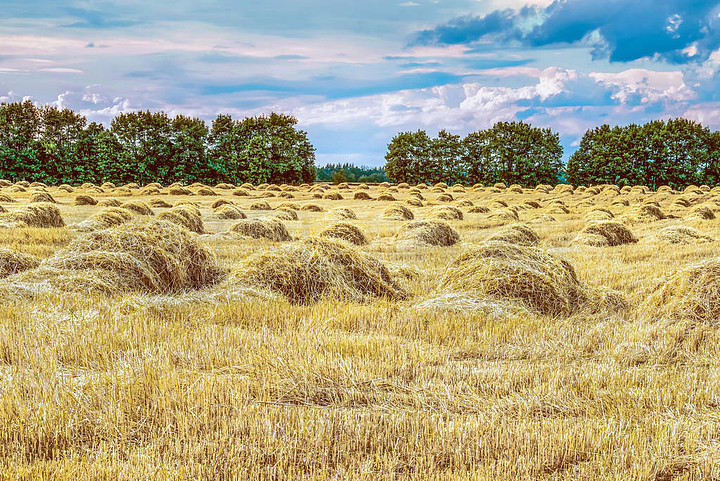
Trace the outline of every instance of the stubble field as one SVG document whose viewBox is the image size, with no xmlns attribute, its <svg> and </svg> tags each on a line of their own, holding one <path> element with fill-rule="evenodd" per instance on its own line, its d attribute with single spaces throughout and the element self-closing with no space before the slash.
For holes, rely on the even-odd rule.
<svg viewBox="0 0 720 481">
<path fill-rule="evenodd" d="M 79 186 L 63 188 L 3 183 L 0 200 L 0 478 L 47 479 L 707 479 L 720 478 L 720 266 L 718 256 L 720 189 L 692 187 L 680 192 L 667 189 L 549 186 L 534 188 L 382 185 L 278 186 Z"/>
</svg>

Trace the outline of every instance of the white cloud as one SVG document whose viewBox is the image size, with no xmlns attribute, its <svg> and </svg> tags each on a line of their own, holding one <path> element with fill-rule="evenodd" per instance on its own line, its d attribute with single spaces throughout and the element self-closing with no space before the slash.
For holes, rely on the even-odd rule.
<svg viewBox="0 0 720 481">
<path fill-rule="evenodd" d="M 659 101 L 681 102 L 691 100 L 696 97 L 694 91 L 685 84 L 683 73 L 679 71 L 661 72 L 642 69 L 629 69 L 618 73 L 604 73 L 594 72 L 588 75 L 599 84 L 616 90 L 612 97 L 622 103 L 627 102 L 631 96 L 640 95 L 642 105 Z"/>
</svg>

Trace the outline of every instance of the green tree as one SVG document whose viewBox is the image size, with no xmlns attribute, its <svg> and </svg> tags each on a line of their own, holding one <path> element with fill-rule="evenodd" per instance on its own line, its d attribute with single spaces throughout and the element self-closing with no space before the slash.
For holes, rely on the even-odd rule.
<svg viewBox="0 0 720 481">
<path fill-rule="evenodd" d="M 431 163 L 431 139 L 423 129 L 415 132 L 401 132 L 392 139 L 388 146 L 388 151 L 385 156 L 386 161 L 385 170 L 387 177 L 393 182 L 401 182 L 414 183 L 427 182 L 436 175 L 436 168 Z"/>
</svg>

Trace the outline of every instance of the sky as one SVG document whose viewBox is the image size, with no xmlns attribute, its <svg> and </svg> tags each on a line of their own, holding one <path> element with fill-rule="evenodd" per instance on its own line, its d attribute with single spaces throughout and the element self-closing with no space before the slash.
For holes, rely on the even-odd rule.
<svg viewBox="0 0 720 481">
<path fill-rule="evenodd" d="M 559 132 L 567 159 L 587 129 L 601 124 L 622 125 L 676 117 L 693 119 L 717 131 L 720 127 L 720 1 L 676 0 L 435 0 L 383 1 L 299 0 L 75 0 L 2 0 L 0 19 L 0 102 L 30 100 L 72 109 L 106 125 L 119 113 L 146 109 L 201 117 L 209 122 L 223 112 L 238 118 L 272 112 L 293 114 L 316 148 L 317 164 L 348 162 L 371 166 L 383 165 L 388 142 L 400 131 L 423 129 L 434 136 L 441 128 L 462 135 L 505 121 L 520 120 Z"/>
</svg>

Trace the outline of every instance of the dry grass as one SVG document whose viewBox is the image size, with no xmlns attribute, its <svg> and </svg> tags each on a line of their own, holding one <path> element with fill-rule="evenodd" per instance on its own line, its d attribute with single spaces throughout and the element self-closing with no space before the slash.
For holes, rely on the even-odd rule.
<svg viewBox="0 0 720 481">
<path fill-rule="evenodd" d="M 403 299 L 407 296 L 391 276 L 386 266 L 381 262 L 341 241 L 311 237 L 265 252 L 248 257 L 233 273 L 233 282 L 259 288 L 266 289 L 284 296 L 292 303 L 303 304 L 315 303 L 325 299 L 345 301 L 363 302 L 370 298 L 383 298 L 391 300 Z"/>
<path fill-rule="evenodd" d="M 65 223 L 58 208 L 54 203 L 34 203 L 17 210 L 0 214 L 0 227 L 22 227 L 24 226 L 45 228 L 64 227 Z"/>
<path fill-rule="evenodd" d="M 245 219 L 235 224 L 230 228 L 230 232 L 257 239 L 264 238 L 272 241 L 279 242 L 290 241 L 292 238 L 284 224 L 280 220 L 274 219 Z"/>
<path fill-rule="evenodd" d="M 35 256 L 14 250 L 4 248 L 0 248 L 0 278 L 4 278 L 23 271 L 37 267 L 40 261 Z"/>
<path fill-rule="evenodd" d="M 612 221 L 598 221 L 594 222 L 589 222 L 580 232 L 573 243 L 584 245 L 600 247 L 611 247 L 639 242 L 638 240 L 628 228 L 620 222 Z"/>
<path fill-rule="evenodd" d="M 179 204 L 166 211 L 159 214 L 157 218 L 161 220 L 165 220 L 174 223 L 183 227 L 194 233 L 200 234 L 204 233 L 204 226 L 201 213 L 198 208 L 190 204 Z"/>
<path fill-rule="evenodd" d="M 214 209 L 214 213 L 217 217 L 221 219 L 231 220 L 244 219 L 248 216 L 238 207 L 234 205 L 230 204 L 224 204 Z"/>
<path fill-rule="evenodd" d="M 415 221 L 404 224 L 400 229 L 396 235 L 396 239 L 400 241 L 409 242 L 433 246 L 440 246 L 444 247 L 454 245 L 459 242 L 460 236 L 455 229 L 445 222 L 440 220 L 426 220 L 424 221 Z"/>
<path fill-rule="evenodd" d="M 532 246 L 537 245 L 540 239 L 538 235 L 530 226 L 523 224 L 514 224 L 505 227 L 498 231 L 488 238 L 489 241 L 500 241 L 512 244 L 527 246 Z"/>
<path fill-rule="evenodd" d="M 709 236 L 692 227 L 686 226 L 670 226 L 658 231 L 657 238 L 661 241 L 673 244 L 688 244 L 704 242 L 711 242 L 716 240 Z"/>
<path fill-rule="evenodd" d="M 131 186 L 98 192 L 93 185 L 69 191 L 49 186 L 63 221 L 74 227 L 103 212 L 103 208 L 73 203 L 77 194 L 90 194 L 102 203 L 140 200 L 158 209 L 152 220 L 120 208 L 121 226 L 87 233 L 108 239 L 98 250 L 69 249 L 86 236 L 73 228 L 12 225 L 0 230 L 0 250 L 30 255 L 42 264 L 2 279 L 0 311 L 0 479 L 714 479 L 720 470 L 718 393 L 720 389 L 720 336 L 715 309 L 717 244 L 690 233 L 691 243 L 671 243 L 666 234 L 686 238 L 676 218 L 628 224 L 639 241 L 599 250 L 572 241 L 586 224 L 586 212 L 607 208 L 619 218 L 640 205 L 653 205 L 714 239 L 720 239 L 718 219 L 685 218 L 696 205 L 717 209 L 713 194 L 660 192 L 612 186 L 562 187 L 489 188 L 409 187 L 347 185 L 341 201 L 312 198 L 334 189 L 318 185 L 267 191 L 241 185 L 249 196 L 233 196 L 233 190 L 215 187 L 215 197 L 173 195 L 160 186 Z M 252 219 L 275 213 L 249 210 L 261 193 L 294 194 L 301 219 L 287 223 L 288 234 L 300 241 L 282 244 L 226 232 L 236 221 L 216 217 L 210 203 L 232 201 Z M 186 277 L 196 263 L 147 263 L 175 245 L 182 239 L 209 254 L 213 282 L 168 289 L 160 275 Z M 157 220 L 171 204 L 197 213 L 208 235 L 197 236 L 171 224 L 172 233 L 146 232 L 119 246 L 107 232 Z M 430 206 L 412 207 L 416 218 L 427 219 L 446 189 L 465 214 L 463 221 L 379 221 L 386 208 L 425 196 Z M 335 249 L 311 241 L 330 225 L 325 213 L 335 208 L 350 209 L 370 244 L 354 246 L 338 241 Z M 539 249 L 503 243 L 503 256 L 469 255 L 488 239 L 504 231 L 517 215 L 541 238 Z M 30 192 L 11 192 L 5 186 L 0 204 L 12 214 L 27 205 Z M 359 189 L 374 197 L 390 192 L 397 204 L 353 199 Z M 450 267 L 464 271 L 450 290 L 441 287 Z M 449 238 L 455 245 L 431 245 L 402 237 L 435 241 Z M 570 213 L 546 214 L 552 205 L 564 206 Z M 67 257 L 67 269 L 48 266 Z M 575 267 L 574 282 L 561 260 Z M 519 249 L 524 255 L 507 255 L 507 249 Z M 501 210 L 509 219 L 490 218 Z M 491 211 L 468 212 L 479 205 Z M 234 274 L 221 281 L 224 269 Z"/>
<path fill-rule="evenodd" d="M 369 243 L 364 233 L 357 227 L 349 223 L 343 222 L 338 222 L 321 231 L 318 235 L 320 237 L 344 240 L 352 244 L 360 246 L 365 245 Z"/>
</svg>

